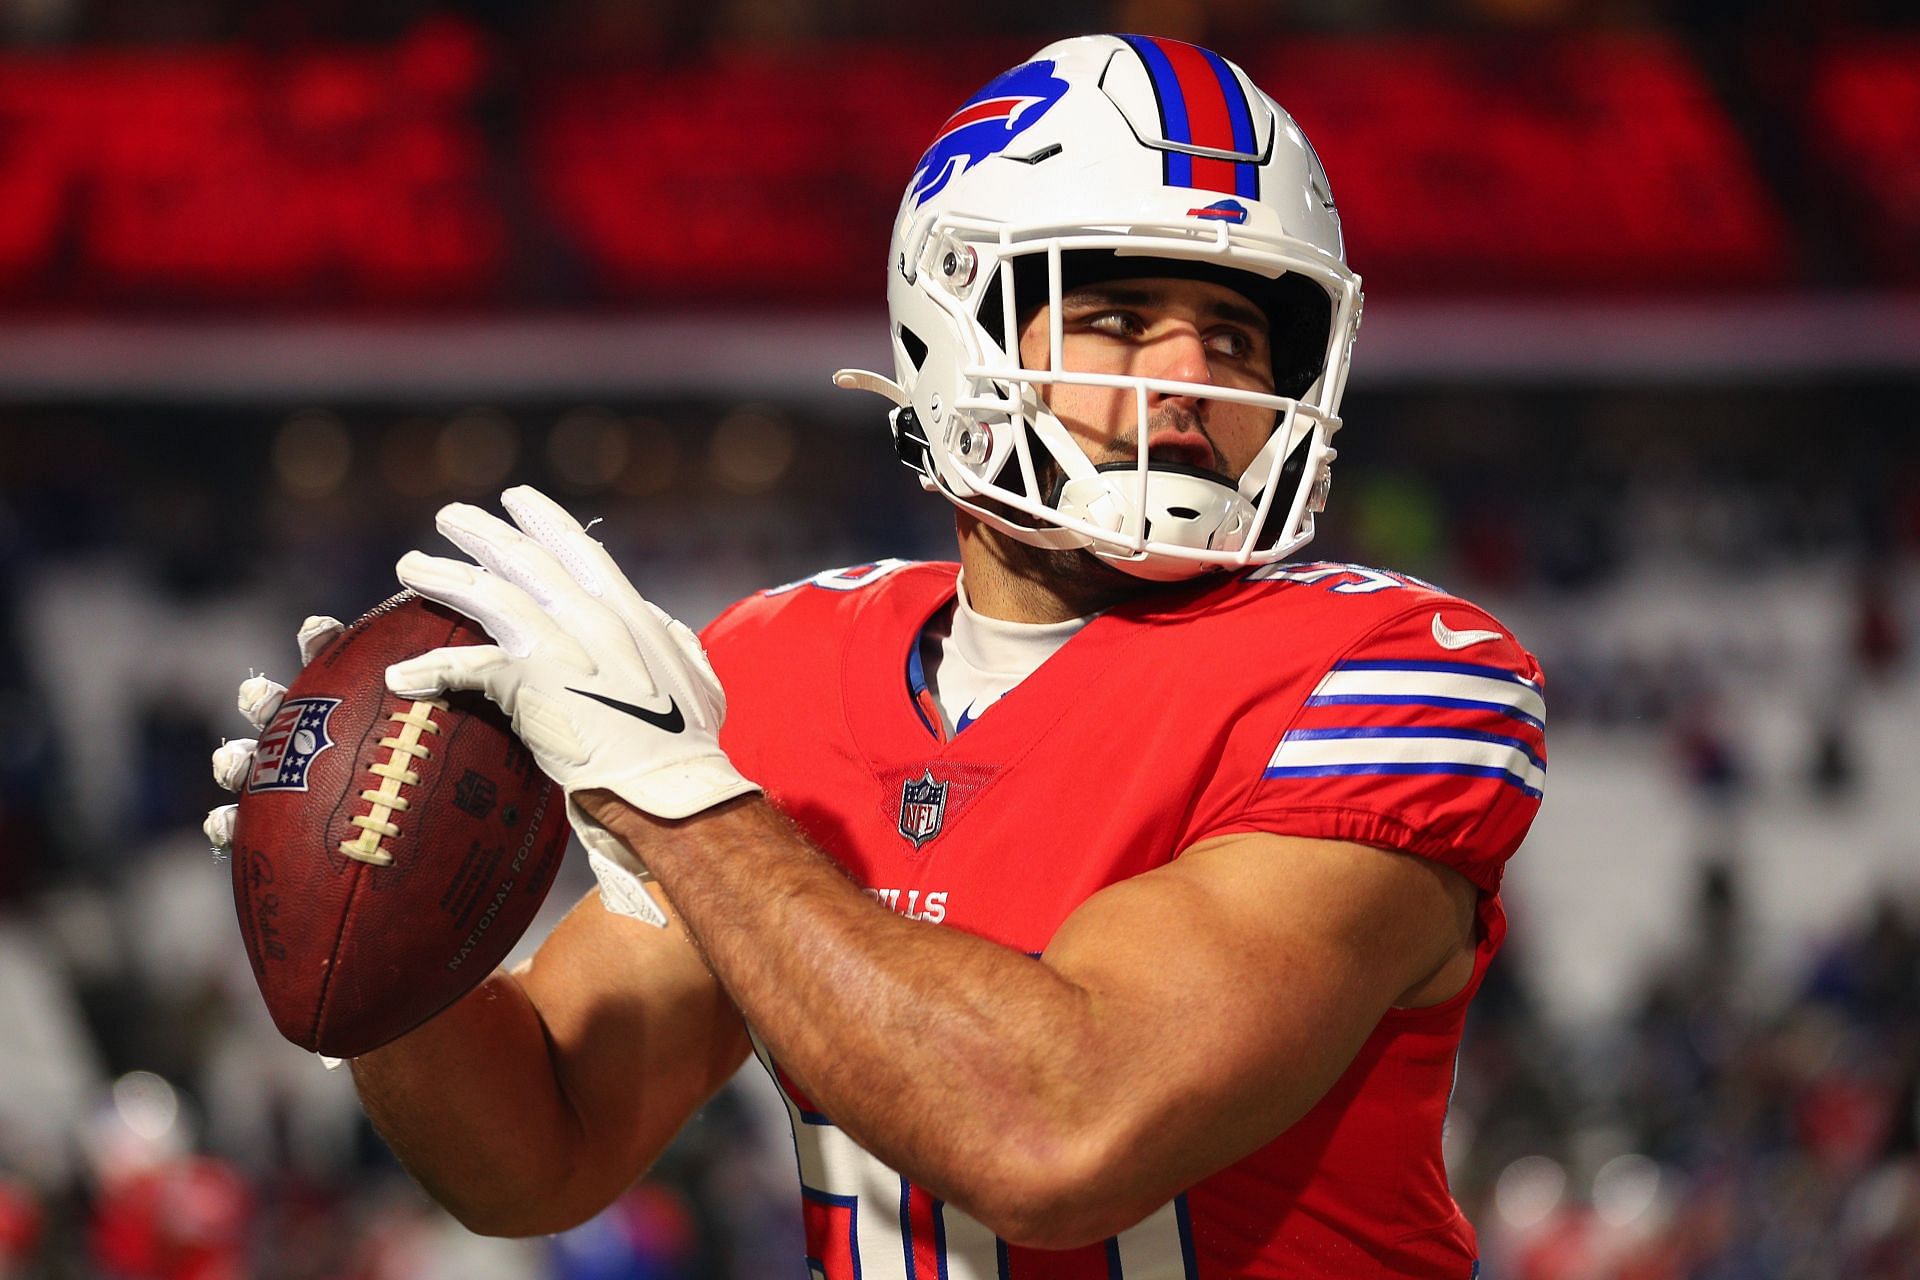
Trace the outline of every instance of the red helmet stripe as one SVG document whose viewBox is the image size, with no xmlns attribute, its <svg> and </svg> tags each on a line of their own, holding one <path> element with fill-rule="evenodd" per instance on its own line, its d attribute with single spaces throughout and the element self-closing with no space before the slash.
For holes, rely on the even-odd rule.
<svg viewBox="0 0 1920 1280">
<path fill-rule="evenodd" d="M 1164 53 L 1175 72 L 1187 108 L 1190 139 L 1192 145 L 1229 152 L 1236 150 L 1233 122 L 1224 88 L 1212 64 L 1198 47 L 1178 41 L 1155 37 L 1154 42 Z"/>
<path fill-rule="evenodd" d="M 1162 56 L 1171 71 L 1184 112 L 1184 137 L 1170 129 L 1169 139 L 1211 149 L 1244 154 L 1253 151 L 1254 139 L 1251 114 L 1242 85 L 1224 61 L 1197 46 L 1162 37 L 1151 37 L 1147 40 Z M 1258 198 L 1258 180 L 1255 166 L 1245 162 L 1193 157 L 1181 185 Z"/>
</svg>

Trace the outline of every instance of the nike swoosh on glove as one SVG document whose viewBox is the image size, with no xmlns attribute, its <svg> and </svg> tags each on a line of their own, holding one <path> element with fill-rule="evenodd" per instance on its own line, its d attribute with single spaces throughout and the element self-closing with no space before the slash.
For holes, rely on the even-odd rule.
<svg viewBox="0 0 1920 1280">
<path fill-rule="evenodd" d="M 577 806 L 576 793 L 601 788 L 659 819 L 681 819 L 760 788 L 737 772 L 717 742 L 725 708 L 724 694 L 693 632 L 642 598 L 599 543 L 561 507 L 532 487 L 507 489 L 501 499 L 513 525 L 469 504 L 452 503 L 437 513 L 436 528 L 478 564 L 411 551 L 397 563 L 398 580 L 411 589 L 475 619 L 496 643 L 440 649 L 388 667 L 387 687 L 400 696 L 423 699 L 450 690 L 477 690 L 501 707 L 541 768 L 566 791 L 569 820 L 602 874 L 607 861 L 641 879 L 647 874 L 630 850 Z M 622 895 L 601 873 L 603 895 Z"/>
</svg>

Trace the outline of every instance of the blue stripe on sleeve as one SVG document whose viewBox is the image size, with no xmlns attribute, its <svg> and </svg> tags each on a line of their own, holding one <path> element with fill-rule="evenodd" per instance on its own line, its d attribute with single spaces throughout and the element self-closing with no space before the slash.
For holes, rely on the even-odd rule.
<svg viewBox="0 0 1920 1280">
<path fill-rule="evenodd" d="M 1464 663 L 1428 661 L 1374 660 L 1351 660 L 1337 664 L 1332 670 L 1346 671 L 1428 672 L 1465 675 L 1509 681 L 1539 692 L 1538 685 L 1521 677 L 1504 667 Z"/>
<path fill-rule="evenodd" d="M 1427 695 L 1344 694 L 1340 695 L 1315 695 L 1306 699 L 1304 705 L 1308 707 L 1337 706 L 1423 706 L 1444 709 L 1483 711 L 1517 721 L 1544 732 L 1544 723 L 1534 716 L 1505 704 L 1471 699 Z"/>
</svg>

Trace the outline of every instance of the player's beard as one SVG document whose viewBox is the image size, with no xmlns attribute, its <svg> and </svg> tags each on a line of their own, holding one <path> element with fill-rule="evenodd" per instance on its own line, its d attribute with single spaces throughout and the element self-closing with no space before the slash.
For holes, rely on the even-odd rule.
<svg viewBox="0 0 1920 1280">
<path fill-rule="evenodd" d="M 1148 595 L 1181 589 L 1191 584 L 1192 579 L 1165 581 L 1148 579 L 1131 574 L 1085 549 L 1053 549 L 1035 546 L 984 525 L 981 529 L 1014 582 L 1028 584 L 1035 595 L 1049 597 L 1074 615 L 1084 617 Z M 1206 437 L 1218 463 L 1219 450 L 1199 416 L 1183 405 L 1166 405 L 1155 411 L 1148 420 L 1147 438 L 1164 429 L 1195 431 Z M 1046 448 L 1034 449 L 1034 469 L 1039 493 L 1055 506 L 1066 473 Z M 1132 462 L 1138 459 L 1138 437 L 1130 432 L 1114 438 L 1094 461 L 1098 464 L 1119 461 Z M 1003 514 L 1019 523 L 1029 524 L 1028 518 L 1002 508 Z M 1231 478 L 1216 472 L 1223 483 L 1233 485 Z"/>
<path fill-rule="evenodd" d="M 1087 617 L 1122 604 L 1185 583 L 1153 581 L 1128 574 L 1084 549 L 1050 549 L 1027 544 L 984 524 L 979 530 L 1006 571 L 1010 591 L 1023 599 L 1036 617 L 1051 616 L 1055 604 L 1065 616 Z"/>
</svg>

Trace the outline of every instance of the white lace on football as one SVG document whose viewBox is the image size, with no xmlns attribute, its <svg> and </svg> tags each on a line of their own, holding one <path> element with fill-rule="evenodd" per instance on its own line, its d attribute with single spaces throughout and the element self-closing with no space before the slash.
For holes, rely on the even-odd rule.
<svg viewBox="0 0 1920 1280">
<path fill-rule="evenodd" d="M 353 816 L 351 824 L 361 829 L 358 838 L 340 843 L 340 852 L 350 858 L 376 866 L 392 865 L 392 855 L 381 847 L 384 839 L 396 838 L 401 834 L 391 815 L 408 810 L 410 803 L 400 789 L 420 783 L 419 774 L 409 767 L 412 761 L 431 759 L 432 750 L 421 742 L 423 734 L 439 734 L 442 728 L 431 720 L 431 711 L 448 709 L 443 700 L 415 700 L 407 711 L 390 713 L 388 719 L 401 723 L 399 735 L 380 739 L 379 747 L 392 751 L 388 761 L 369 765 L 369 772 L 383 779 L 378 790 L 363 790 L 360 795 L 371 807 L 370 814 Z"/>
</svg>

